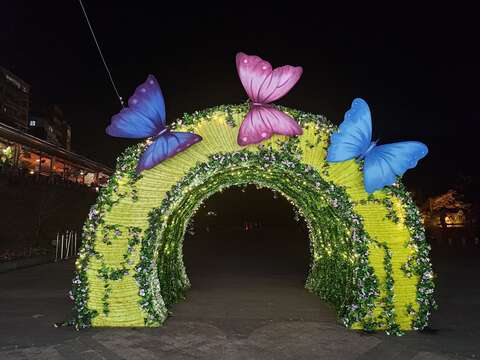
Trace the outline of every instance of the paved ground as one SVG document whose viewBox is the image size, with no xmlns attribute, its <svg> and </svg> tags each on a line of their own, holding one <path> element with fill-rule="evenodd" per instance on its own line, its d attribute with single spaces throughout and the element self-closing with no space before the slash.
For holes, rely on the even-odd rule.
<svg viewBox="0 0 480 360">
<path fill-rule="evenodd" d="M 258 240 L 266 234 L 257 233 L 253 235 L 230 235 L 228 245 L 223 234 L 216 240 L 204 240 L 202 246 L 191 245 L 200 235 L 187 240 L 185 256 L 193 287 L 188 294 L 188 299 L 173 308 L 174 314 L 161 329 L 90 329 L 78 332 L 70 328 L 55 328 L 51 325 L 68 317 L 71 305 L 66 296 L 72 275 L 73 263 L 51 264 L 0 274 L 0 359 L 198 359 L 407 359 L 422 360 L 480 358 L 480 290 L 478 252 L 447 249 L 440 249 L 434 253 L 435 266 L 439 276 L 437 298 L 441 307 L 433 316 L 431 330 L 420 333 L 412 332 L 400 338 L 350 331 L 337 324 L 332 310 L 318 299 L 303 289 L 307 242 L 298 247 L 283 246 L 281 251 L 272 249 L 282 236 L 290 239 L 300 237 L 298 233 L 278 234 L 263 244 Z"/>
</svg>

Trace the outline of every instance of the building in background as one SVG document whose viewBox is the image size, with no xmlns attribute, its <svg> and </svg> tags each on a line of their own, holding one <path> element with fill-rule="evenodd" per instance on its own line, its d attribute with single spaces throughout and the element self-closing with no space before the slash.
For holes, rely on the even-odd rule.
<svg viewBox="0 0 480 360">
<path fill-rule="evenodd" d="M 22 80 L 4 68 L 0 68 L 0 204 L 0 261 L 30 256 L 39 252 L 43 254 L 55 251 L 52 244 L 58 233 L 67 230 L 80 231 L 101 186 L 105 184 L 112 173 L 111 168 L 71 151 L 71 130 L 59 106 L 52 106 L 41 112 L 32 114 L 30 110 L 30 86 Z"/>
<path fill-rule="evenodd" d="M 13 127 L 0 123 L 0 153 L 9 154 L 8 159 L 4 163 L 9 164 L 3 167 L 3 172 L 22 177 L 39 177 L 52 183 L 67 182 L 75 183 L 97 188 L 99 186 L 104 185 L 112 173 L 112 169 L 100 163 L 93 161 L 60 146 L 34 136 Z"/>
<path fill-rule="evenodd" d="M 4 68 L 0 67 L 0 169 L 4 174 L 7 170 L 10 175 L 14 174 L 18 176 L 37 177 L 52 183 L 63 182 L 75 183 L 90 186 L 96 188 L 106 183 L 113 170 L 104 165 L 86 158 L 71 151 L 71 128 L 64 118 L 62 110 L 57 106 L 50 106 L 43 114 L 29 114 L 29 102 L 30 86 L 22 80 Z"/>
<path fill-rule="evenodd" d="M 64 148 L 70 151 L 71 149 L 71 128 L 64 118 L 63 111 L 56 105 L 52 105 L 43 113 L 30 113 L 28 119 L 28 132 L 32 135 Z"/>
<path fill-rule="evenodd" d="M 0 122 L 19 129 L 26 131 L 28 127 L 28 118 L 30 98 L 30 86 L 21 79 L 6 69 L 0 66 Z"/>
</svg>

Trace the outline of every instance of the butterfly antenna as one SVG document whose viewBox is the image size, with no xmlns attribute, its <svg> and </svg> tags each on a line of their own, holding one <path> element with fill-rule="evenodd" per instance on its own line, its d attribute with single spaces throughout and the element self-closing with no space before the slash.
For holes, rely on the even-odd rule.
<svg viewBox="0 0 480 360">
<path fill-rule="evenodd" d="M 82 0 L 78 0 L 85 18 L 95 43 L 98 51 L 107 73 L 114 90 L 119 100 L 122 107 L 123 108 L 125 107 L 123 98 L 120 95 L 114 81 L 109 68 L 104 57 L 96 37 L 92 26 L 89 19 L 85 8 L 83 4 Z"/>
</svg>

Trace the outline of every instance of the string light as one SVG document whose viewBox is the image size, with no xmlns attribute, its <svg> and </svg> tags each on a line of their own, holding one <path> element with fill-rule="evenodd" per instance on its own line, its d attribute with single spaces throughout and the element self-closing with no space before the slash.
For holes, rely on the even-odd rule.
<svg viewBox="0 0 480 360">
<path fill-rule="evenodd" d="M 84 16 L 92 36 L 104 66 L 110 81 L 120 103 L 123 109 L 124 105 L 124 102 L 122 97 L 121 97 L 111 74 L 111 72 L 108 66 L 98 42 L 92 26 L 88 17 L 86 10 L 82 1 L 83 0 L 78 0 L 82 10 Z"/>
</svg>

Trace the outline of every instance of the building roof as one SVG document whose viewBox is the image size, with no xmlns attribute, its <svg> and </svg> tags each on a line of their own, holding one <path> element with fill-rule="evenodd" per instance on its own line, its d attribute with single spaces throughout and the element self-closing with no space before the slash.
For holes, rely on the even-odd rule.
<svg viewBox="0 0 480 360">
<path fill-rule="evenodd" d="M 108 175 L 113 174 L 113 169 L 102 164 L 94 161 L 56 145 L 33 136 L 3 123 L 0 123 L 0 136 L 7 138 L 7 139 L 33 148 L 43 153 L 63 158 L 65 160 L 86 168 L 95 172 L 102 172 Z"/>
<path fill-rule="evenodd" d="M 25 92 L 25 93 L 29 93 L 30 89 L 30 85 L 16 75 L 14 74 L 10 71 L 0 66 L 0 73 L 2 73 L 8 81 L 15 85 L 17 88 Z"/>
</svg>

